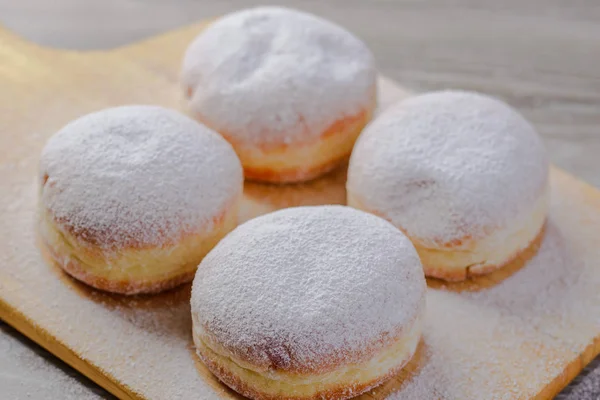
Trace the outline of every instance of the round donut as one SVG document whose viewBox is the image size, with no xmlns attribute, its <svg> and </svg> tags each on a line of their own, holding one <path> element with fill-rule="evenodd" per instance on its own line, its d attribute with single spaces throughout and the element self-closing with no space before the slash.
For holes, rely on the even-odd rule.
<svg viewBox="0 0 600 400">
<path fill-rule="evenodd" d="M 182 81 L 193 116 L 218 132 L 232 144 L 241 160 L 247 179 L 277 183 L 305 181 L 323 174 L 346 160 L 361 130 L 370 119 L 376 105 L 376 71 L 372 54 L 363 42 L 344 29 L 328 21 L 303 12 L 277 7 L 260 7 L 228 14 L 208 26 L 187 49 L 182 68 Z"/>
<path fill-rule="evenodd" d="M 53 259 L 70 275 L 96 288 L 112 292 L 127 294 L 159 292 L 191 280 L 197 266 L 204 256 L 220 239 L 237 225 L 237 212 L 243 188 L 243 174 L 240 162 L 231 146 L 215 132 L 174 111 L 155 106 L 123 106 L 93 113 L 74 120 L 49 139 L 41 155 L 39 178 L 40 189 L 39 212 L 39 226 L 42 240 Z"/>
<path fill-rule="evenodd" d="M 355 396 L 376 386 L 395 374 L 413 357 L 419 341 L 425 304 L 426 283 L 417 253 L 407 237 L 383 219 L 345 206 L 290 207 L 243 223 L 219 243 L 200 264 L 193 283 L 191 302 L 194 341 L 198 356 L 220 380 L 242 395 L 255 399 L 343 399 Z"/>
<path fill-rule="evenodd" d="M 420 254 L 426 275 L 450 281 L 460 281 L 472 276 L 486 274 L 507 264 L 533 243 L 543 230 L 548 207 L 548 183 L 549 167 L 543 143 L 533 127 L 515 110 L 503 102 L 481 94 L 462 91 L 440 91 L 412 97 L 391 107 L 367 127 L 357 142 L 350 161 L 347 185 L 347 204 L 383 217 L 407 234 Z"/>
</svg>

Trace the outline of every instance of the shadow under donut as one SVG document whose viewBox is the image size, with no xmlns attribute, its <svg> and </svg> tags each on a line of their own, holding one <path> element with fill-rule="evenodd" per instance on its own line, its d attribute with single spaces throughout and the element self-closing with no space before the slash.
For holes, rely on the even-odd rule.
<svg viewBox="0 0 600 400">
<path fill-rule="evenodd" d="M 280 185 L 246 181 L 244 185 L 244 196 L 240 210 L 239 221 L 241 223 L 258 216 L 281 209 L 291 207 L 335 204 L 346 205 L 346 188 L 345 188 L 348 163 L 346 162 L 334 170 L 320 177 L 310 181 L 293 184 L 284 184 Z"/>
<path fill-rule="evenodd" d="M 190 309 L 191 283 L 184 284 L 170 290 L 156 294 L 126 295 L 107 292 L 96 289 L 74 278 L 67 273 L 54 261 L 38 234 L 37 242 L 40 253 L 51 272 L 67 287 L 75 292 L 81 297 L 102 306 L 140 329 L 158 334 L 175 335 L 191 341 L 191 324 Z"/>
</svg>

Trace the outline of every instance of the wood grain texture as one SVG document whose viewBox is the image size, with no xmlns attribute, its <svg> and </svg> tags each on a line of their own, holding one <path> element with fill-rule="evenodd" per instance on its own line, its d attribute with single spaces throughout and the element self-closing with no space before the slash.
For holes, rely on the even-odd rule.
<svg viewBox="0 0 600 400">
<path fill-rule="evenodd" d="M 71 119 L 99 108 L 128 103 L 156 103 L 185 110 L 177 80 L 179 61 L 185 47 L 201 27 L 193 26 L 114 51 L 81 53 L 46 49 L 26 42 L 5 31 L 0 31 L 0 84 L 3 90 L 0 99 L 0 188 L 4 195 L 0 200 L 0 316 L 95 381 L 121 398 L 193 398 L 199 393 L 214 393 L 220 397 L 236 397 L 210 375 L 194 356 L 191 347 L 189 312 L 189 286 L 156 297 L 126 298 L 100 293 L 76 282 L 45 261 L 35 246 L 35 177 L 38 154 L 46 138 Z M 414 361 L 399 376 L 363 397 L 381 399 L 393 394 L 398 397 L 419 386 L 433 397 L 460 399 L 492 398 L 510 393 L 514 399 L 544 399 L 553 397 L 599 352 L 600 306 L 598 300 L 600 251 L 596 239 L 600 231 L 600 192 L 555 169 L 552 173 L 552 209 L 545 238 L 536 258 L 513 265 L 510 276 L 495 274 L 477 282 L 476 287 L 466 290 L 458 285 L 430 288 L 423 343 Z M 281 188 L 255 184 L 246 186 L 243 219 L 285 206 L 321 203 L 344 202 L 344 169 L 308 184 Z M 389 81 L 381 80 L 382 105 L 407 94 Z"/>
</svg>

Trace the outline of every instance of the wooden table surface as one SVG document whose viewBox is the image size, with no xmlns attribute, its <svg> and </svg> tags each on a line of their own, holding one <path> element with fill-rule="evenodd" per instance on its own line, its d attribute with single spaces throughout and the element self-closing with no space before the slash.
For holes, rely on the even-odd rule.
<svg viewBox="0 0 600 400">
<path fill-rule="evenodd" d="M 356 0 L 312 1 L 294 0 L 274 2 L 310 11 L 338 22 L 364 39 L 374 52 L 382 72 L 408 87 L 419 91 L 444 88 L 460 88 L 477 90 L 501 97 L 519 109 L 533 122 L 543 136 L 552 162 L 600 188 L 600 1 L 596 0 L 412 0 Z M 78 49 L 112 48 L 199 20 L 263 2 L 236 0 L 102 0 L 0 0 L 0 23 L 31 40 L 47 46 Z M 0 387 L 4 399 L 84 399 L 110 396 L 0 321 Z M 600 369 L 598 360 L 558 398 L 571 400 L 600 399 Z"/>
</svg>

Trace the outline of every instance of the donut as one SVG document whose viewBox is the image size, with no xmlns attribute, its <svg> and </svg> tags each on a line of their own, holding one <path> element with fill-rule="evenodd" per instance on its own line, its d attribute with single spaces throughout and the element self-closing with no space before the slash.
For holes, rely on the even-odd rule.
<svg viewBox="0 0 600 400">
<path fill-rule="evenodd" d="M 241 160 L 247 179 L 276 183 L 306 181 L 328 172 L 347 159 L 359 134 L 371 117 L 376 105 L 376 71 L 372 54 L 362 41 L 341 27 L 318 17 L 302 12 L 280 7 L 259 7 L 231 13 L 215 21 L 202 31 L 188 48 L 182 66 L 182 83 L 193 116 L 219 133 L 232 144 Z"/>
<path fill-rule="evenodd" d="M 549 166 L 542 141 L 531 124 L 515 110 L 499 100 L 473 92 L 449 90 L 429 93 L 409 98 L 389 108 L 368 126 L 357 142 L 350 160 L 347 184 L 347 205 L 384 217 L 407 235 L 416 247 L 424 267 L 425 275 L 449 281 L 461 281 L 468 278 L 489 273 L 508 264 L 531 245 L 543 231 L 548 208 L 548 184 Z"/>
<path fill-rule="evenodd" d="M 196 267 L 205 255 L 220 239 L 237 225 L 237 214 L 243 188 L 243 172 L 240 162 L 231 146 L 218 134 L 177 112 L 156 106 L 124 106 L 95 112 L 72 121 L 50 138 L 42 151 L 39 170 L 39 231 L 43 247 L 62 269 L 75 278 L 97 289 L 124 294 L 151 293 L 162 291 L 192 280 Z"/>
<path fill-rule="evenodd" d="M 207 255 L 199 266 L 192 287 L 191 306 L 194 342 L 198 356 L 216 377 L 239 393 L 252 399 L 344 399 L 358 395 L 376 386 L 401 370 L 414 354 L 420 339 L 425 303 L 426 284 L 417 252 L 405 235 L 383 219 L 345 206 L 311 206 L 284 209 L 252 219 L 236 228 Z"/>
</svg>

